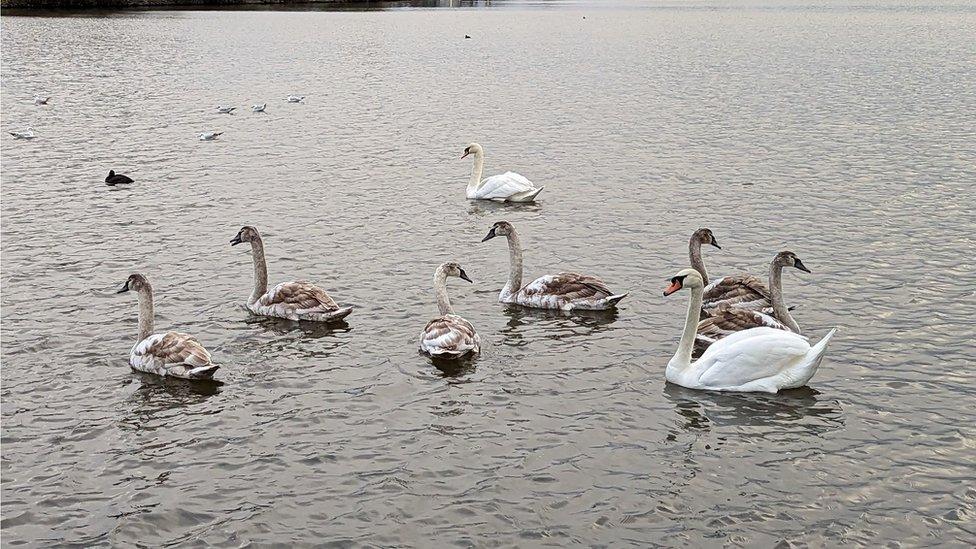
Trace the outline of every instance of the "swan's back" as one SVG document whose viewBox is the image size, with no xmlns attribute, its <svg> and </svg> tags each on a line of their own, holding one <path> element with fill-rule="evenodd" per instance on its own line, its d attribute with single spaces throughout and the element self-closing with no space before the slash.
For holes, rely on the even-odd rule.
<svg viewBox="0 0 976 549">
<path fill-rule="evenodd" d="M 614 295 L 607 285 L 600 278 L 571 272 L 564 272 L 553 275 L 545 275 L 536 279 L 515 294 L 513 301 L 522 305 L 540 308 L 569 310 L 574 309 L 581 309 L 600 310 L 612 307 L 627 294 Z"/>
<path fill-rule="evenodd" d="M 691 365 L 690 371 L 683 375 L 682 385 L 688 386 L 689 381 L 696 388 L 714 390 L 776 392 L 781 389 L 801 386 L 812 377 L 821 359 L 831 332 L 818 346 L 815 353 L 811 353 L 811 347 L 805 338 L 794 333 L 767 327 L 759 327 L 735 333 L 711 345 L 699 359 Z"/>
<path fill-rule="evenodd" d="M 482 184 L 473 194 L 472 198 L 489 199 L 503 199 L 529 192 L 537 190 L 532 182 L 523 176 L 514 172 L 507 172 L 503 174 L 491 176 L 483 180 Z"/>
<path fill-rule="evenodd" d="M 218 367 L 213 365 L 210 353 L 191 335 L 178 332 L 168 332 L 151 335 L 133 347 L 130 354 L 130 366 L 137 370 L 167 376 L 196 379 L 211 378 Z"/>
<path fill-rule="evenodd" d="M 459 357 L 472 352 L 480 352 L 480 338 L 475 331 L 474 327 L 466 320 L 458 315 L 450 314 L 432 319 L 425 327 L 420 335 L 420 348 L 423 352 L 436 357 Z"/>
<path fill-rule="evenodd" d="M 757 277 L 750 275 L 737 275 L 719 278 L 708 285 L 704 288 L 702 309 L 710 314 L 723 305 L 751 309 L 762 309 L 771 305 L 771 294 L 766 285 Z"/>
</svg>

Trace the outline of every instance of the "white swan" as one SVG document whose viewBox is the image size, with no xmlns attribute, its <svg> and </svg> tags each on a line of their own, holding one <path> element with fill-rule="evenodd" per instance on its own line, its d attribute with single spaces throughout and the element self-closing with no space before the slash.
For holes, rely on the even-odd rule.
<svg viewBox="0 0 976 549">
<path fill-rule="evenodd" d="M 518 304 L 522 306 L 569 311 L 577 309 L 590 310 L 606 310 L 614 308 L 627 294 L 613 294 L 604 282 L 598 278 L 571 272 L 564 272 L 553 275 L 546 275 L 538 278 L 526 286 L 522 288 L 522 249 L 519 237 L 512 224 L 506 221 L 501 221 L 494 224 L 482 242 L 501 236 L 507 236 L 510 255 L 510 273 L 508 281 L 499 294 L 499 302 Z"/>
<path fill-rule="evenodd" d="M 252 112 L 257 113 L 261 112 L 265 112 L 266 107 L 268 103 L 264 103 L 262 104 L 258 104 L 252 105 Z"/>
<path fill-rule="evenodd" d="M 139 308 L 139 324 L 138 341 L 130 350 L 129 364 L 134 370 L 165 376 L 187 379 L 211 379 L 218 366 L 213 364 L 210 353 L 191 335 L 179 332 L 153 333 L 154 323 L 154 307 L 152 286 L 143 274 L 131 274 L 118 294 L 132 290 L 138 292 Z"/>
<path fill-rule="evenodd" d="M 475 160 L 466 193 L 468 199 L 480 199 L 513 202 L 532 202 L 545 187 L 536 188 L 533 183 L 523 176 L 513 172 L 508 172 L 481 180 L 484 161 L 484 152 L 482 146 L 476 143 L 472 143 L 464 149 L 462 159 L 470 154 L 474 154 Z"/>
<path fill-rule="evenodd" d="M 217 107 L 217 111 L 218 113 L 227 114 L 233 114 L 233 111 L 237 108 L 233 106 L 224 106 L 218 105 Z"/>
<path fill-rule="evenodd" d="M 49 100 L 50 100 L 50 96 L 43 97 L 38 94 L 35 94 L 34 99 L 33 98 L 34 105 L 47 105 Z"/>
<path fill-rule="evenodd" d="M 224 132 L 216 132 L 210 131 L 212 132 L 206 132 L 199 134 L 198 138 L 202 141 L 211 141 L 216 139 Z"/>
<path fill-rule="evenodd" d="M 780 390 L 802 387 L 813 377 L 822 361 L 828 344 L 836 329 L 832 329 L 821 341 L 811 347 L 806 338 L 794 333 L 767 327 L 751 328 L 728 336 L 712 344 L 696 362 L 690 362 L 700 315 L 704 285 L 701 275 L 695 269 L 684 269 L 673 277 L 669 286 L 663 293 L 667 296 L 685 287 L 690 289 L 691 297 L 684 327 L 678 349 L 667 365 L 666 381 L 688 388 L 705 390 L 774 393 Z"/>
<path fill-rule="evenodd" d="M 16 139 L 25 139 L 27 140 L 34 139 L 36 136 L 32 128 L 28 126 L 25 130 L 21 131 L 13 131 L 7 132 Z"/>
<path fill-rule="evenodd" d="M 294 103 L 300 103 L 304 101 L 305 97 L 305 96 L 292 95 L 288 95 L 286 99 L 287 102 Z"/>
<path fill-rule="evenodd" d="M 455 359 L 480 352 L 480 338 L 471 324 L 463 318 L 455 314 L 447 293 L 446 280 L 448 276 L 454 276 L 472 282 L 457 262 L 449 262 L 441 265 L 436 269 L 434 276 L 434 288 L 440 315 L 427 323 L 419 337 L 419 347 L 421 352 L 436 358 Z"/>
<path fill-rule="evenodd" d="M 695 352 L 700 352 L 716 341 L 736 332 L 762 326 L 788 331 L 802 335 L 800 328 L 792 316 L 784 300 L 782 290 L 782 275 L 783 267 L 790 266 L 805 272 L 811 273 L 792 251 L 779 252 L 770 264 L 769 279 L 769 286 L 771 294 L 772 308 L 769 312 L 739 307 L 725 303 L 713 310 L 713 315 L 700 321 L 695 343 Z"/>
<path fill-rule="evenodd" d="M 302 320 L 318 322 L 331 322 L 340 320 L 352 313 L 352 307 L 339 307 L 326 291 L 305 280 L 283 282 L 268 290 L 268 277 L 263 242 L 256 228 L 245 225 L 230 242 L 232 246 L 246 242 L 251 243 L 255 282 L 255 287 L 245 306 L 248 310 L 257 315 L 281 318 L 297 321 Z"/>
</svg>

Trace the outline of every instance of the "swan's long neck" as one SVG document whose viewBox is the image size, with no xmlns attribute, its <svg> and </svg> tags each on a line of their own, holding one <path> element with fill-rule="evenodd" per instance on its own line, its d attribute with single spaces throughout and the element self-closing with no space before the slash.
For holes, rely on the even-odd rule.
<svg viewBox="0 0 976 549">
<path fill-rule="evenodd" d="M 481 187 L 484 159 L 484 152 L 480 150 L 475 153 L 475 156 L 471 174 L 467 188 L 467 192 L 471 193 L 476 191 Z"/>
<path fill-rule="evenodd" d="M 510 260 L 510 272 L 507 287 L 509 293 L 517 293 L 522 287 L 523 265 L 523 254 L 519 236 L 513 227 L 507 236 L 509 248 Z"/>
<path fill-rule="evenodd" d="M 138 292 L 139 309 L 138 334 L 138 341 L 143 341 L 153 333 L 154 327 L 154 299 L 152 287 L 147 284 Z"/>
<path fill-rule="evenodd" d="M 790 314 L 789 310 L 784 301 L 782 291 L 782 281 L 781 283 L 783 265 L 776 261 L 770 265 L 769 283 L 771 294 L 772 305 L 775 317 L 795 333 L 800 334 L 800 330 L 798 325 Z"/>
<path fill-rule="evenodd" d="M 258 236 L 257 239 L 251 241 L 255 283 L 254 289 L 247 303 L 254 303 L 263 295 L 267 292 L 268 282 L 268 275 L 263 242 Z"/>
<path fill-rule="evenodd" d="M 455 314 L 447 292 L 447 282 L 446 284 L 447 275 L 442 269 L 438 268 L 434 275 L 434 286 L 436 298 L 440 315 Z"/>
<path fill-rule="evenodd" d="M 701 242 L 694 235 L 689 242 L 689 250 L 690 266 L 701 274 L 703 280 L 703 284 L 708 285 L 709 281 L 701 254 Z"/>
<path fill-rule="evenodd" d="M 686 316 L 686 321 L 678 348 L 672 359 L 669 363 L 669 367 L 673 364 L 676 368 L 684 369 L 690 366 L 698 324 L 700 319 L 703 291 L 703 287 L 692 287 L 688 310 Z"/>
</svg>

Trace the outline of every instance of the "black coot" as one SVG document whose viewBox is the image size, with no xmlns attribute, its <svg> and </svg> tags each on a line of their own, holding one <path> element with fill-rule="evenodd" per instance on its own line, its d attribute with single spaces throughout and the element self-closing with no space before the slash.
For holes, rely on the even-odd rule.
<svg viewBox="0 0 976 549">
<path fill-rule="evenodd" d="M 109 174 L 105 179 L 105 183 L 110 186 L 114 186 L 120 184 L 128 184 L 133 182 L 133 179 L 125 175 L 121 174 L 116 174 L 114 170 L 110 170 Z"/>
</svg>

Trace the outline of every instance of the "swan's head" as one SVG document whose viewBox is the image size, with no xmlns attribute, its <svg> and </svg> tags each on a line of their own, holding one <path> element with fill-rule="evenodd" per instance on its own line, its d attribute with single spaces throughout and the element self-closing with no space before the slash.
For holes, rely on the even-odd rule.
<svg viewBox="0 0 976 549">
<path fill-rule="evenodd" d="M 500 221 L 493 224 L 487 235 L 483 238 L 482 242 L 495 238 L 497 236 L 507 236 L 514 233 L 514 227 L 508 221 Z"/>
<path fill-rule="evenodd" d="M 695 269 L 687 268 L 679 272 L 670 279 L 670 284 L 664 291 L 664 296 L 668 296 L 686 287 L 691 288 L 703 288 L 704 284 L 703 280 L 699 272 Z"/>
<path fill-rule="evenodd" d="M 711 245 L 719 249 L 721 249 L 710 229 L 706 228 L 700 228 L 693 233 L 692 240 L 704 244 Z"/>
<path fill-rule="evenodd" d="M 467 275 L 458 262 L 448 262 L 441 265 L 438 270 L 443 272 L 447 276 L 457 277 L 469 282 L 473 282 Z"/>
<path fill-rule="evenodd" d="M 459 158 L 463 159 L 470 154 L 475 154 L 476 156 L 483 153 L 483 150 L 480 144 L 476 143 L 471 143 L 465 148 L 461 157 Z"/>
<path fill-rule="evenodd" d="M 257 229 L 252 226 L 243 226 L 238 233 L 230 242 L 232 246 L 246 242 L 260 241 L 260 235 Z"/>
<path fill-rule="evenodd" d="M 135 273 L 130 275 L 122 287 L 117 293 L 123 293 L 132 290 L 139 292 L 145 289 L 151 289 L 151 286 L 147 278 L 143 274 Z"/>
<path fill-rule="evenodd" d="M 782 266 L 791 266 L 808 273 L 812 273 L 792 251 L 783 251 L 778 253 L 773 262 Z"/>
</svg>

